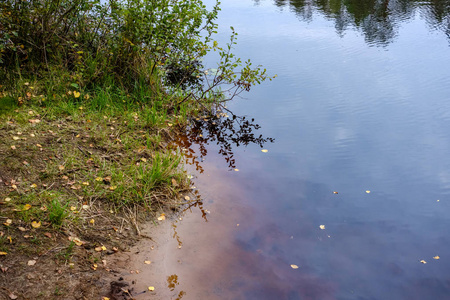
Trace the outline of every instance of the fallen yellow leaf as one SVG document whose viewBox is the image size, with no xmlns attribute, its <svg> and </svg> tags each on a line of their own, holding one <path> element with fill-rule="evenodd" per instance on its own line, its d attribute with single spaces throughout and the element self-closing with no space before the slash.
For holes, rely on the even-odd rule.
<svg viewBox="0 0 450 300">
<path fill-rule="evenodd" d="M 8 197 L 4 199 L 5 201 L 6 202 L 10 202 L 11 200 L 12 199 Z"/>
<path fill-rule="evenodd" d="M 290 265 L 292 269 L 297 269 L 300 267 L 296 266 L 298 265 L 292 264 Z"/>
<path fill-rule="evenodd" d="M 15 150 L 16 148 L 15 144 L 14 146 L 13 144 L 11 147 L 12 150 Z"/>
<path fill-rule="evenodd" d="M 428 263 L 424 260 L 419 261 L 424 264 Z"/>
<path fill-rule="evenodd" d="M 240 170 L 236 168 L 233 170 L 237 172 Z"/>
<path fill-rule="evenodd" d="M 82 184 L 86 186 L 89 186 L 89 182 L 83 182 Z"/>
<path fill-rule="evenodd" d="M 97 178 L 96 176 L 95 181 L 100 181 L 98 182 L 103 181 L 103 178 L 99 177 L 98 177 Z"/>
<path fill-rule="evenodd" d="M 20 138 L 16 136 L 13 136 L 13 140 L 19 140 Z"/>
<path fill-rule="evenodd" d="M 6 223 L 2 223 L 4 224 L 2 225 L 9 226 L 12 224 L 12 220 L 11 219 L 7 219 L 5 222 Z"/>
<path fill-rule="evenodd" d="M 262 149 L 261 152 L 266 153 L 269 151 L 266 149 Z"/>
<path fill-rule="evenodd" d="M 25 211 L 29 210 L 32 206 L 30 204 L 26 204 L 26 206 L 25 204 L 22 210 Z"/>
<path fill-rule="evenodd" d="M 32 188 L 36 188 L 37 186 L 37 184 L 33 184 L 29 187 Z"/>
<path fill-rule="evenodd" d="M 41 222 L 39 221 L 40 222 L 33 221 L 31 224 L 33 228 L 37 228 L 41 227 Z"/>
<path fill-rule="evenodd" d="M 66 168 L 62 165 L 61 164 L 58 168 L 60 169 L 58 170 L 62 170 L 61 171 L 65 169 Z"/>
<path fill-rule="evenodd" d="M 165 214 L 164 213 L 159 216 L 161 217 L 158 217 L 159 222 L 160 221 L 165 220 Z"/>
<path fill-rule="evenodd" d="M 3 256 L 7 255 L 7 252 L 0 252 L 0 256 Z"/>
<path fill-rule="evenodd" d="M 319 228 L 323 230 L 325 229 L 325 225 L 320 225 Z"/>
<path fill-rule="evenodd" d="M 74 91 L 73 94 L 75 98 L 79 98 L 80 96 L 80 92 L 76 91 Z"/>
<path fill-rule="evenodd" d="M 434 258 L 433 256 L 433 259 L 438 260 L 441 258 L 439 256 L 435 256 Z"/>
<path fill-rule="evenodd" d="M 93 225 L 94 225 L 95 221 L 96 220 L 92 219 L 88 222 Z"/>
<path fill-rule="evenodd" d="M 189 196 L 185 196 L 184 198 L 187 202 L 188 200 L 189 202 L 190 198 Z"/>
<path fill-rule="evenodd" d="M 151 264 L 151 261 L 144 261 L 145 264 Z"/>
<path fill-rule="evenodd" d="M 141 161 L 146 162 L 147 162 L 147 159 L 145 158 L 141 158 Z"/>
<path fill-rule="evenodd" d="M 114 190 L 118 187 L 116 186 L 111 186 L 109 189 L 113 191 Z"/>
<path fill-rule="evenodd" d="M 150 291 L 154 291 L 155 289 L 155 287 L 151 286 L 149 286 L 148 289 Z"/>
</svg>

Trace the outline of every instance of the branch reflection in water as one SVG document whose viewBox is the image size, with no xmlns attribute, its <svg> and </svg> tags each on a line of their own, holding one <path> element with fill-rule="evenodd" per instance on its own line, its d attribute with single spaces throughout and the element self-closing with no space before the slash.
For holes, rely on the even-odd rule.
<svg viewBox="0 0 450 300">
<path fill-rule="evenodd" d="M 244 116 L 237 116 L 227 109 L 227 113 L 219 109 L 205 115 L 193 119 L 186 132 L 178 135 L 176 139 L 176 144 L 184 151 L 187 163 L 195 166 L 198 173 L 203 173 L 204 170 L 200 164 L 205 158 L 208 152 L 207 145 L 214 142 L 219 148 L 218 154 L 222 155 L 227 164 L 229 170 L 236 169 L 236 161 L 234 157 L 233 147 L 246 146 L 250 144 L 255 144 L 263 148 L 264 144 L 268 142 L 274 143 L 274 139 L 269 137 L 258 136 L 256 132 L 261 126 L 256 124 L 254 119 L 249 119 Z M 197 152 L 194 148 L 198 148 Z"/>
</svg>

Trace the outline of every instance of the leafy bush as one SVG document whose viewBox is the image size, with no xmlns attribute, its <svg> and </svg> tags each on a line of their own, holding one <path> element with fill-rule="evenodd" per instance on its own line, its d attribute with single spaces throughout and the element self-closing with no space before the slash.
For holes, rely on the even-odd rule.
<svg viewBox="0 0 450 300">
<path fill-rule="evenodd" d="M 138 85 L 145 85 L 159 92 L 163 86 L 166 93 L 179 93 L 180 88 L 185 91 L 180 101 L 174 103 L 174 107 L 189 100 L 203 101 L 207 96 L 216 97 L 222 95 L 217 88 L 223 84 L 232 86 L 236 91 L 231 93 L 233 96 L 268 78 L 264 70 L 253 68 L 248 60 L 240 71 L 242 61 L 230 53 L 237 34 L 233 32 L 230 44 L 224 49 L 211 39 L 217 28 L 216 20 L 219 9 L 219 2 L 209 11 L 200 0 L 41 0 L 3 0 L 0 4 L 0 79 L 11 84 L 21 77 L 42 79 L 48 77 L 55 79 L 61 71 L 70 73 L 69 78 L 75 88 L 88 89 L 107 83 L 118 85 L 131 92 Z M 219 51 L 221 59 L 215 72 L 205 72 L 201 60 L 210 50 Z"/>
</svg>

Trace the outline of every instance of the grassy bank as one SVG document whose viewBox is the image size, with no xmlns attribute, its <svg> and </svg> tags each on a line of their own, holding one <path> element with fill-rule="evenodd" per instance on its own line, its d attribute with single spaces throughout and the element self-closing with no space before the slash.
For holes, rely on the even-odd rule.
<svg viewBox="0 0 450 300">
<path fill-rule="evenodd" d="M 133 101 L 132 96 L 112 87 L 96 91 L 74 94 L 74 89 L 68 89 L 57 102 L 46 99 L 49 95 L 40 96 L 32 92 L 36 89 L 32 82 L 23 82 L 24 93 L 31 93 L 30 99 L 21 105 L 4 91 L 1 99 L 0 135 L 0 261 L 2 284 L 0 292 L 2 300 L 17 296 L 21 299 L 95 299 L 99 299 L 99 289 L 93 282 L 106 278 L 102 273 L 110 270 L 109 257 L 116 252 L 125 251 L 140 237 L 140 226 L 144 220 L 158 222 L 158 217 L 178 208 L 183 202 L 190 189 L 190 182 L 183 168 L 183 159 L 177 147 L 171 147 L 174 137 L 187 123 L 187 116 L 197 112 L 194 108 L 168 112 L 163 101 L 146 104 Z M 103 288 L 109 286 L 109 282 L 104 282 Z"/>
</svg>

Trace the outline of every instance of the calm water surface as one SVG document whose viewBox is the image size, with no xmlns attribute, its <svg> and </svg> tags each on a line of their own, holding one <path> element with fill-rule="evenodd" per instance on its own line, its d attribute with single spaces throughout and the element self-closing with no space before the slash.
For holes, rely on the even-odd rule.
<svg viewBox="0 0 450 300">
<path fill-rule="evenodd" d="M 242 147 L 232 147 L 234 166 L 225 161 L 216 142 L 211 141 L 201 154 L 195 142 L 190 146 L 199 158 L 202 174 L 190 166 L 196 186 L 204 199 L 202 209 L 194 208 L 167 230 L 164 254 L 155 261 L 167 282 L 160 280 L 156 295 L 165 299 L 450 299 L 450 3 L 446 1 L 382 1 L 369 0 L 275 1 L 225 0 L 221 7 L 219 40 L 225 44 L 231 24 L 239 34 L 236 54 L 264 66 L 279 78 L 255 88 L 243 98 L 228 104 L 233 113 L 254 119 L 262 127 L 257 132 L 276 141 L 263 144 L 269 152 L 263 153 L 258 143 Z"/>
</svg>

